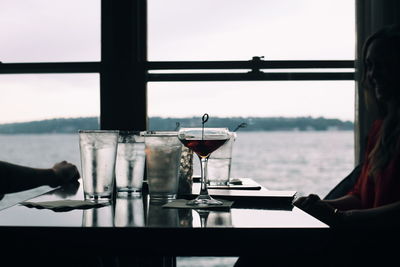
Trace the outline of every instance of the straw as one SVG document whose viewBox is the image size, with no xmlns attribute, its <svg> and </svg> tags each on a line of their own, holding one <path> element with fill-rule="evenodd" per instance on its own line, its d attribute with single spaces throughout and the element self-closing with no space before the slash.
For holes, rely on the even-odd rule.
<svg viewBox="0 0 400 267">
<path fill-rule="evenodd" d="M 247 123 L 244 122 L 240 124 L 232 131 L 235 132 L 238 130 L 238 129 L 247 127 Z"/>
<path fill-rule="evenodd" d="M 202 118 L 202 140 L 204 140 L 204 124 L 208 121 L 209 117 L 210 116 L 206 113 L 205 113 Z"/>
<path fill-rule="evenodd" d="M 180 127 L 180 122 L 176 122 L 175 132 L 176 130 L 177 132 Z"/>
</svg>

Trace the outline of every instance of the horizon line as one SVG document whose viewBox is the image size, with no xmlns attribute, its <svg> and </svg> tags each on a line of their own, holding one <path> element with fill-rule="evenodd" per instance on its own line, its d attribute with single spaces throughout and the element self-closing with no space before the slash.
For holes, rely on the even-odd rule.
<svg viewBox="0 0 400 267">
<path fill-rule="evenodd" d="M 251 119 L 252 118 L 275 118 L 294 119 L 301 118 L 322 119 L 320 118 L 329 120 L 331 119 L 335 119 L 339 120 L 343 122 L 350 122 L 354 123 L 354 120 L 328 117 L 320 116 L 316 116 L 305 115 L 301 116 L 213 116 L 213 118 L 226 119 L 230 119 L 241 118 L 239 119 L 247 118 Z M 81 116 L 79 117 L 60 117 L 48 118 L 25 121 L 4 122 L 0 122 L 0 125 L 29 123 L 45 121 L 58 120 L 69 120 L 76 119 L 95 118 L 99 118 L 99 116 Z M 170 119 L 184 119 L 201 118 L 201 116 L 171 116 L 167 117 L 161 116 L 148 116 L 149 119 L 153 118 Z"/>
</svg>

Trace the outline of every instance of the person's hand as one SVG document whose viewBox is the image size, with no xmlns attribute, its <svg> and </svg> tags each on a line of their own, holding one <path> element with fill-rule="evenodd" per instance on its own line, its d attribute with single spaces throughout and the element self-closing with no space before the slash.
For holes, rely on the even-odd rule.
<svg viewBox="0 0 400 267">
<path fill-rule="evenodd" d="M 79 181 L 75 181 L 67 184 L 62 185 L 59 189 L 52 192 L 53 194 L 65 199 L 71 196 L 74 196 L 78 190 L 80 186 L 80 185 Z"/>
<path fill-rule="evenodd" d="M 301 209 L 320 220 L 327 224 L 331 226 L 336 225 L 340 222 L 340 212 L 336 209 L 319 198 L 319 196 L 314 194 L 310 194 L 309 196 L 305 197 L 300 197 L 293 202 L 293 205 Z"/>
<path fill-rule="evenodd" d="M 70 183 L 76 182 L 80 177 L 79 171 L 78 170 L 76 166 L 66 161 L 61 161 L 63 162 L 56 163 L 52 168 L 53 173 L 54 171 L 54 179 L 51 180 L 49 184 L 50 186 L 55 187 L 60 185 L 64 185 Z"/>
</svg>

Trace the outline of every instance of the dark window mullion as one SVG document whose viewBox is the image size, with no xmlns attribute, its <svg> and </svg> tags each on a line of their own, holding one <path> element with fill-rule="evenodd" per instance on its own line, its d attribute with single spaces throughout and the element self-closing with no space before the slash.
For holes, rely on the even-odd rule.
<svg viewBox="0 0 400 267">
<path fill-rule="evenodd" d="M 100 73 L 100 62 L 55 62 L 53 63 L 0 63 L 0 74 L 22 74 L 55 73 Z"/>
<path fill-rule="evenodd" d="M 100 118 L 100 123 L 101 129 L 139 130 L 145 130 L 147 127 L 147 101 L 146 74 L 145 63 L 147 59 L 147 35 L 146 31 L 147 27 L 147 9 L 146 0 L 125 1 L 101 0 L 101 13 L 102 17 L 101 22 L 101 53 L 102 63 L 100 75 L 100 84 L 101 96 L 100 103 L 101 107 Z"/>
<path fill-rule="evenodd" d="M 163 61 L 165 62 L 157 61 L 153 61 L 147 62 L 147 69 L 152 70 L 156 70 L 201 69 L 250 69 L 254 68 L 265 69 L 303 69 L 316 68 L 314 69 L 327 68 L 337 69 L 344 68 L 354 68 L 356 63 L 352 60 L 297 60 L 279 61 L 257 60 L 250 60 L 248 61 Z"/>
<path fill-rule="evenodd" d="M 317 81 L 338 80 L 355 80 L 355 72 L 334 72 L 330 73 L 326 72 L 319 73 L 295 72 L 271 73 L 259 72 L 261 73 L 254 73 L 248 72 L 250 73 L 172 73 L 152 74 L 148 74 L 148 82 L 162 82 L 197 81 L 286 81 L 295 80 L 300 81 L 313 80 Z"/>
<path fill-rule="evenodd" d="M 342 72 L 338 71 L 345 68 L 350 69 L 354 69 L 354 60 L 299 60 L 277 61 L 266 61 L 256 57 L 252 60 L 246 61 L 189 61 L 147 62 L 147 70 L 174 70 L 174 73 L 149 73 L 147 76 L 148 81 L 156 82 L 159 81 L 167 82 L 186 81 L 254 81 L 261 80 L 268 81 L 307 80 L 355 80 L 355 72 Z M 180 72 L 178 71 L 197 70 L 228 70 L 230 69 L 247 69 L 253 71 L 238 73 L 230 73 L 227 71 L 224 73 L 195 73 L 197 72 L 189 73 Z M 317 72 L 263 72 L 262 69 L 321 69 Z M 337 69 L 337 71 L 322 71 L 329 68 L 332 69 Z"/>
</svg>

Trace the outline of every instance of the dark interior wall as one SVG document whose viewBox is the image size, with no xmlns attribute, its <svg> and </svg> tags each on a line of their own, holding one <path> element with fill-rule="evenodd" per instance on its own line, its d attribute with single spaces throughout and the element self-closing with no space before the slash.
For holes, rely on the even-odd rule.
<svg viewBox="0 0 400 267">
<path fill-rule="evenodd" d="M 370 35 L 383 26 L 395 23 L 400 23 L 400 1 L 396 0 L 356 0 L 356 67 L 357 77 L 356 81 L 355 126 L 355 159 L 356 164 L 363 160 L 366 137 L 371 124 L 375 118 L 375 114 L 372 112 L 367 110 L 364 101 L 364 95 L 362 86 L 360 84 L 360 74 L 363 70 L 363 66 L 360 63 L 363 43 L 368 37 Z"/>
</svg>

